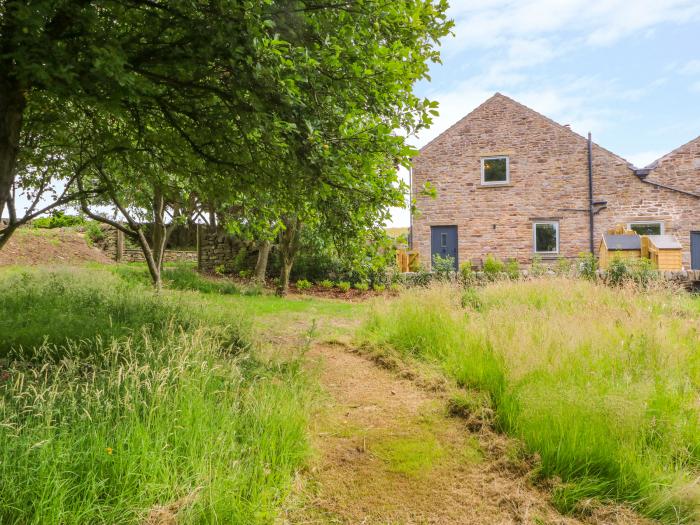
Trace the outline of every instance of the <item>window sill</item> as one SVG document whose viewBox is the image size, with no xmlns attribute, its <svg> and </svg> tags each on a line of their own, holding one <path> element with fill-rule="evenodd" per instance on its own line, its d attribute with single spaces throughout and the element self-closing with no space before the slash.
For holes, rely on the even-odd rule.
<svg viewBox="0 0 700 525">
<path fill-rule="evenodd" d="M 536 257 L 540 258 L 542 260 L 555 260 L 559 258 L 561 254 L 557 253 L 539 253 L 535 252 L 534 254 L 533 252 L 533 258 Z"/>
<path fill-rule="evenodd" d="M 513 185 L 514 184 L 507 182 L 509 183 L 505 183 L 481 184 L 476 186 L 477 189 L 484 189 L 497 188 L 512 187 Z"/>
</svg>

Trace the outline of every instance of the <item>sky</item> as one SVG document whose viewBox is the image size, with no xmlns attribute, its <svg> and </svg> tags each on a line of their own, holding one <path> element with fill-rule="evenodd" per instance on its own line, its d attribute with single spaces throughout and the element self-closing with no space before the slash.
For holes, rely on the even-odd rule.
<svg viewBox="0 0 700 525">
<path fill-rule="evenodd" d="M 442 63 L 431 66 L 431 81 L 420 81 L 415 90 L 419 96 L 438 101 L 440 114 L 430 129 L 410 139 L 419 148 L 460 119 L 496 92 L 502 93 L 563 124 L 570 124 L 573 130 L 583 135 L 590 131 L 595 142 L 623 157 L 638 167 L 643 167 L 670 151 L 700 135 L 700 0 L 452 0 L 448 15 L 455 23 L 452 37 L 446 37 L 441 47 Z M 408 211 L 392 210 L 392 226 L 409 225 Z"/>
</svg>

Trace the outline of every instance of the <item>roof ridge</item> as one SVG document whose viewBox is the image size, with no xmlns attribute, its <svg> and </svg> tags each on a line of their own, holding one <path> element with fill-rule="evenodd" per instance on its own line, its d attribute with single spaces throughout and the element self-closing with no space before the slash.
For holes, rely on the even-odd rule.
<svg viewBox="0 0 700 525">
<path fill-rule="evenodd" d="M 562 124 L 522 103 L 510 97 L 499 92 L 495 92 L 494 94 L 464 116 L 435 137 L 418 150 L 423 152 L 443 135 L 463 122 L 484 106 L 495 99 L 501 98 L 524 109 L 555 126 L 570 133 L 584 141 L 587 141 L 587 138 L 574 131 L 569 127 Z M 595 142 L 593 142 L 594 145 L 619 159 L 624 162 L 632 169 L 635 167 L 632 162 L 606 148 Z"/>
</svg>

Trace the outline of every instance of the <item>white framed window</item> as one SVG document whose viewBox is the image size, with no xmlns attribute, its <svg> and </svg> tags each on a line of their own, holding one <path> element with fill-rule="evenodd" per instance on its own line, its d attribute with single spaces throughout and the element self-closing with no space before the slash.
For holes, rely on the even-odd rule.
<svg viewBox="0 0 700 525">
<path fill-rule="evenodd" d="M 543 221 L 533 223 L 533 240 L 534 252 L 540 254 L 555 254 L 559 253 L 559 225 L 558 221 Z"/>
<path fill-rule="evenodd" d="M 662 235 L 664 232 L 664 226 L 662 222 L 656 221 L 637 221 L 628 224 L 628 229 L 635 232 L 639 235 Z"/>
<path fill-rule="evenodd" d="M 491 157 L 485 157 L 481 158 L 481 185 L 497 185 L 508 184 L 510 181 L 509 166 L 509 157 L 505 156 L 495 156 Z"/>
</svg>

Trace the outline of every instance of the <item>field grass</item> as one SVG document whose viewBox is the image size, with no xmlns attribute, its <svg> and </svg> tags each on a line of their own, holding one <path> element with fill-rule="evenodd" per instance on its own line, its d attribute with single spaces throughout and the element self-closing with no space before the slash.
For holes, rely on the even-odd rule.
<svg viewBox="0 0 700 525">
<path fill-rule="evenodd" d="M 54 272 L 43 270 L 29 272 L 13 269 L 0 273 L 0 495 L 0 524 L 144 523 L 151 519 L 177 517 L 178 523 L 272 523 L 296 473 L 308 455 L 307 420 L 315 389 L 296 360 L 266 361 L 258 358 L 244 312 L 234 307 L 224 311 L 208 311 L 204 299 L 197 304 L 188 293 L 170 292 L 157 296 L 101 269 Z"/>
<path fill-rule="evenodd" d="M 390 348 L 406 357 L 432 361 L 462 386 L 483 391 L 495 411 L 497 428 L 521 439 L 529 451 L 540 455 L 539 474 L 543 477 L 559 477 L 562 481 L 553 497 L 560 510 L 579 511 L 588 497 L 627 502 L 644 514 L 668 523 L 691 522 L 699 519 L 700 491 L 697 486 L 700 463 L 700 422 L 699 418 L 700 356 L 699 321 L 700 303 L 689 294 L 660 291 L 641 294 L 632 290 L 612 289 L 582 281 L 558 279 L 516 283 L 499 283 L 466 292 L 447 287 L 408 291 L 397 301 L 377 303 L 360 336 L 377 348 Z"/>
</svg>

